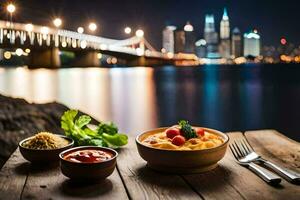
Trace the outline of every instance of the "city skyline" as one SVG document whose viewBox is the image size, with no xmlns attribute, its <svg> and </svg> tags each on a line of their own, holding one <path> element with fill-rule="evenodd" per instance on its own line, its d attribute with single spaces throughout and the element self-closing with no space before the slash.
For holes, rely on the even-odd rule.
<svg viewBox="0 0 300 200">
<path fill-rule="evenodd" d="M 195 54 L 199 58 L 205 58 L 210 60 L 221 59 L 231 62 L 232 59 L 236 59 L 238 63 L 239 57 L 243 56 L 243 59 L 250 59 L 256 58 L 260 59 L 261 53 L 261 38 L 256 28 L 246 33 L 242 34 L 236 26 L 231 32 L 230 19 L 226 7 L 223 10 L 222 20 L 219 23 L 219 33 L 216 28 L 217 23 L 213 14 L 205 14 L 205 20 L 204 33 L 202 38 L 196 40 L 194 28 L 190 22 L 188 21 L 184 27 L 166 26 L 162 33 L 163 37 L 162 44 L 162 53 L 188 53 Z M 222 63 L 222 60 L 218 61 Z"/>
<path fill-rule="evenodd" d="M 18 7 L 18 11 L 14 17 L 18 21 L 30 22 L 39 24 L 46 23 L 50 24 L 53 17 L 58 16 L 63 19 L 63 27 L 70 29 L 74 29 L 92 19 L 96 21 L 99 27 L 97 34 L 105 36 L 121 38 L 125 37 L 123 30 L 125 26 L 130 26 L 135 29 L 140 28 L 144 28 L 146 36 L 158 50 L 161 46 L 161 30 L 165 27 L 166 23 L 182 26 L 188 21 L 193 24 L 197 39 L 202 38 L 204 24 L 205 14 L 214 14 L 216 22 L 221 20 L 223 7 L 228 9 L 231 24 L 231 27 L 239 27 L 241 32 L 246 32 L 253 28 L 258 29 L 263 38 L 263 44 L 270 45 L 274 45 L 278 44 L 281 37 L 286 37 L 288 41 L 293 42 L 298 45 L 300 41 L 296 38 L 299 27 L 295 26 L 297 19 L 288 15 L 297 9 L 294 6 L 300 3 L 288 0 L 284 4 L 272 1 L 272 9 L 266 9 L 270 1 L 261 2 L 254 0 L 244 6 L 245 2 L 237 1 L 218 1 L 218 4 L 214 1 L 202 1 L 200 2 L 191 0 L 185 3 L 180 0 L 175 3 L 168 0 L 163 2 L 155 1 L 126 1 L 126 5 L 117 0 L 108 2 L 91 0 L 84 3 L 85 7 L 81 9 L 82 1 L 74 0 L 71 5 L 68 0 L 54 2 L 50 1 L 43 1 L 29 0 L 25 2 L 19 1 L 15 1 Z M 2 8 L 8 1 L 1 1 Z M 6 19 L 6 15 L 2 13 L 1 18 Z M 114 23 L 114 27 L 109 25 Z M 215 27 L 218 31 L 220 27 Z M 79 20 L 71 20 L 75 18 Z M 155 16 L 153 14 L 155 9 Z"/>
</svg>

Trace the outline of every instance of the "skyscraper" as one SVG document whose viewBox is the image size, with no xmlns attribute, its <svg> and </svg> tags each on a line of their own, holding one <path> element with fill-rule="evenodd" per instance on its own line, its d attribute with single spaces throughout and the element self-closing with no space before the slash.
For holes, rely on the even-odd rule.
<svg viewBox="0 0 300 200">
<path fill-rule="evenodd" d="M 207 57 L 210 58 L 217 58 L 219 57 L 218 48 L 218 34 L 215 30 L 214 16 L 212 15 L 206 15 L 205 18 L 204 38 L 207 44 Z"/>
<path fill-rule="evenodd" d="M 174 53 L 183 53 L 185 50 L 185 31 L 181 29 L 176 29 L 174 32 Z"/>
<path fill-rule="evenodd" d="M 226 8 L 224 8 L 223 16 L 221 21 L 220 24 L 220 44 L 219 49 L 221 56 L 221 57 L 226 58 L 230 58 L 230 26 L 229 19 Z"/>
<path fill-rule="evenodd" d="M 168 52 L 174 53 L 174 32 L 176 29 L 176 27 L 174 26 L 166 26 L 164 30 L 163 31 L 163 43 L 162 45 L 164 49 L 165 49 L 167 53 Z"/>
<path fill-rule="evenodd" d="M 245 33 L 244 36 L 244 56 L 246 57 L 251 56 L 256 57 L 260 55 L 260 37 L 257 33 L 257 31 L 252 31 L 248 33 Z"/>
<path fill-rule="evenodd" d="M 229 19 L 228 15 L 227 10 L 228 9 L 224 8 L 222 19 L 220 23 L 220 38 L 223 39 L 230 39 L 230 26 Z"/>
<path fill-rule="evenodd" d="M 191 26 L 190 22 L 187 22 L 185 26 L 184 25 L 185 39 L 185 48 L 184 53 L 195 53 L 195 43 L 196 37 L 195 39 L 194 29 L 192 25 Z"/>
<path fill-rule="evenodd" d="M 232 32 L 231 43 L 231 48 L 232 56 L 235 58 L 242 56 L 242 43 L 240 30 L 236 27 L 237 28 L 234 28 Z"/>
</svg>

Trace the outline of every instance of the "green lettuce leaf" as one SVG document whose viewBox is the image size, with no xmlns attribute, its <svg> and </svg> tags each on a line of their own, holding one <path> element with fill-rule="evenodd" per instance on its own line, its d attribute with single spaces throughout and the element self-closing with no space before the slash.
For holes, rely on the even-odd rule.
<svg viewBox="0 0 300 200">
<path fill-rule="evenodd" d="M 128 139 L 127 135 L 118 133 L 118 128 L 115 124 L 111 122 L 107 123 L 101 122 L 95 130 L 92 129 L 88 126 L 91 121 L 91 116 L 84 115 L 77 117 L 78 111 L 76 110 L 69 110 L 64 113 L 61 118 L 61 126 L 64 131 L 66 136 L 70 137 L 75 141 L 75 145 L 82 146 L 86 145 L 110 147 L 115 148 L 128 144 Z"/>
<path fill-rule="evenodd" d="M 81 128 L 85 126 L 90 123 L 91 119 L 91 117 L 86 115 L 84 115 L 80 116 L 76 121 L 75 119 L 75 126 L 78 126 L 76 127 Z"/>
<path fill-rule="evenodd" d="M 103 133 L 102 137 L 104 141 L 108 144 L 109 147 L 117 147 L 125 145 L 128 143 L 128 136 L 124 134 L 117 134 L 111 135 L 104 133 Z"/>
<path fill-rule="evenodd" d="M 70 110 L 65 112 L 64 112 L 63 116 L 61 118 L 61 126 L 63 130 L 64 128 L 65 133 L 70 134 L 72 131 L 74 127 L 74 120 L 78 112 L 79 111 L 74 110 Z"/>
</svg>

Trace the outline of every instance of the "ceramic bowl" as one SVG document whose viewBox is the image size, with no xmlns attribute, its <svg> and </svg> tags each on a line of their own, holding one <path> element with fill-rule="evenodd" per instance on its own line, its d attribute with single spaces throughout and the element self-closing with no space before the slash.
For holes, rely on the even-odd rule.
<svg viewBox="0 0 300 200">
<path fill-rule="evenodd" d="M 116 166 L 116 159 L 118 155 L 118 154 L 115 150 L 108 148 L 103 147 L 87 146 L 83 146 L 81 147 L 77 147 L 69 149 L 59 154 L 60 160 L 60 164 L 61 170 L 63 174 L 71 179 L 76 180 L 81 180 L 85 179 L 92 180 L 100 180 L 104 179 L 112 174 Z M 87 150 L 85 149 L 94 150 L 101 150 L 106 151 L 112 153 L 113 157 L 109 159 L 102 162 L 88 163 L 80 163 L 74 162 L 67 160 L 64 159 L 65 155 L 80 150 Z"/>
<path fill-rule="evenodd" d="M 20 142 L 19 143 L 19 148 L 22 155 L 25 159 L 33 163 L 49 163 L 58 162 L 59 160 L 59 155 L 61 152 L 70 148 L 74 145 L 74 141 L 72 139 L 62 135 L 56 135 L 63 138 L 69 141 L 69 143 L 68 145 L 61 148 L 55 149 L 39 150 L 41 149 L 31 149 L 23 146 L 22 144 L 27 141 L 31 139 L 34 136 L 25 139 Z"/>
<path fill-rule="evenodd" d="M 148 131 L 141 134 L 136 137 L 136 142 L 138 151 L 141 157 L 146 161 L 148 166 L 153 169 L 163 172 L 172 173 L 184 174 L 195 173 L 200 173 L 208 171 L 214 169 L 217 165 L 218 161 L 220 161 L 225 155 L 229 139 L 227 135 L 219 131 L 213 129 L 201 127 L 192 127 L 195 128 L 203 128 L 207 132 L 218 135 L 223 139 L 224 143 L 219 146 L 212 148 L 200 150 L 168 150 L 155 148 L 147 146 L 142 143 L 143 140 L 150 135 L 165 131 L 168 128 L 160 128 Z"/>
</svg>

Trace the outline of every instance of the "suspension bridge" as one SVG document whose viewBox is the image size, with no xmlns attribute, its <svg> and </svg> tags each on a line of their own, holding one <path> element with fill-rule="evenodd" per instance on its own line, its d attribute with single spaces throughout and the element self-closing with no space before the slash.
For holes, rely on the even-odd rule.
<svg viewBox="0 0 300 200">
<path fill-rule="evenodd" d="M 0 20 L 0 48 L 24 48 L 30 49 L 29 60 L 28 65 L 35 67 L 61 67 L 60 55 L 59 57 L 60 51 L 70 51 L 76 54 L 73 65 L 82 67 L 91 66 L 99 66 L 100 62 L 97 54 L 101 53 L 112 56 L 117 58 L 127 65 L 149 65 L 172 64 L 177 64 L 189 62 L 196 62 L 198 59 L 194 54 L 179 54 L 165 53 L 155 50 L 144 36 L 133 36 L 127 39 L 119 40 L 92 35 L 61 29 L 44 26 L 6 21 Z"/>
</svg>

